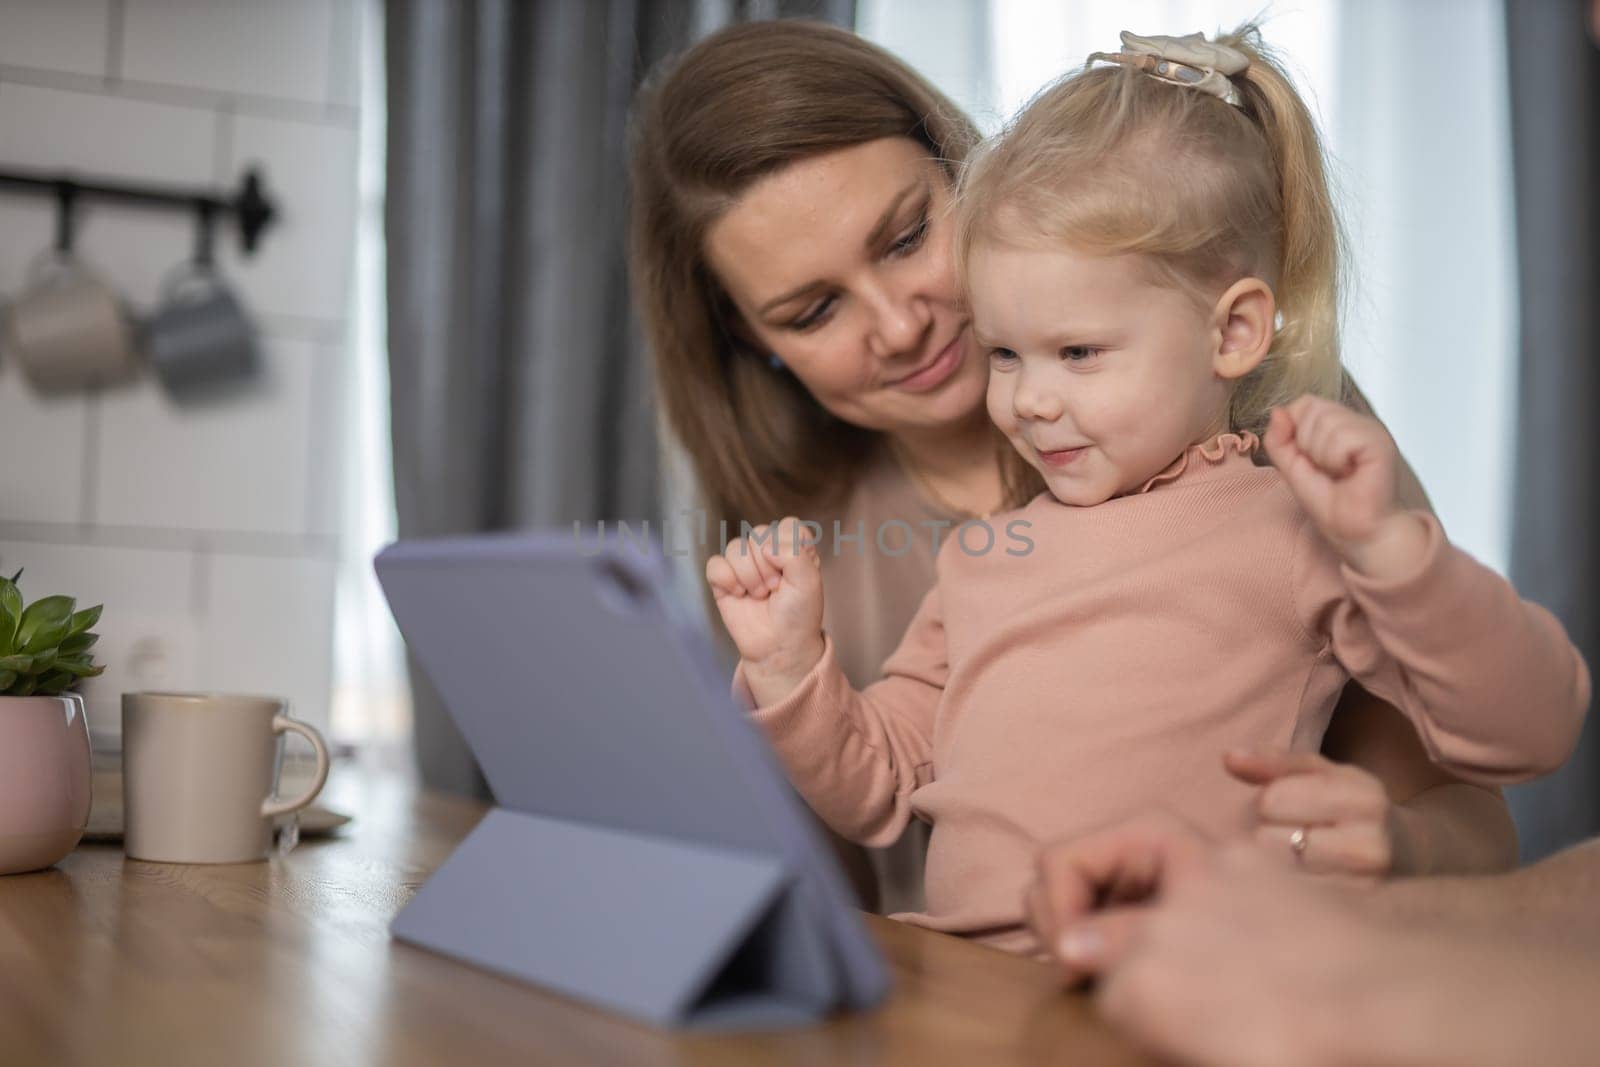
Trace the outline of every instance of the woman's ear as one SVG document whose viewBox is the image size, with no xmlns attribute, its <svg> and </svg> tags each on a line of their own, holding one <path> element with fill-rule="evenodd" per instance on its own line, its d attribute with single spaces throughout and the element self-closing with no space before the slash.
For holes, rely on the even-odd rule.
<svg viewBox="0 0 1600 1067">
<path fill-rule="evenodd" d="M 1230 286 L 1217 301 L 1213 313 L 1218 342 L 1213 358 L 1213 368 L 1218 377 L 1228 380 L 1239 380 L 1256 368 L 1269 351 L 1275 335 L 1276 305 L 1272 289 L 1261 278 L 1247 277 Z"/>
</svg>

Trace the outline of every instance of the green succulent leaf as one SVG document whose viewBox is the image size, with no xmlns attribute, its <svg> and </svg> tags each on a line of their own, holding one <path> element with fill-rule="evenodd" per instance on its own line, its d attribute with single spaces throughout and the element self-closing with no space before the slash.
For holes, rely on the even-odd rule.
<svg viewBox="0 0 1600 1067">
<path fill-rule="evenodd" d="M 67 637 L 61 643 L 59 652 L 63 655 L 77 655 L 85 652 L 93 646 L 98 640 L 98 634 L 84 633 Z"/>
<path fill-rule="evenodd" d="M 40 628 L 22 648 L 22 652 L 38 656 L 47 651 L 54 653 L 64 636 L 65 623 Z M 35 670 L 43 669 L 36 661 Z"/>
<path fill-rule="evenodd" d="M 91 629 L 101 618 L 102 604 L 76 612 L 74 599 L 66 596 L 49 596 L 26 606 L 16 582 L 22 573 L 20 569 L 11 579 L 0 577 L 0 695 L 23 696 L 38 694 L 57 695 L 71 688 L 79 679 L 101 675 L 104 668 L 94 664 L 91 650 L 99 638 Z"/>
<path fill-rule="evenodd" d="M 52 666 L 52 670 L 59 671 L 64 671 L 76 677 L 87 677 L 93 675 L 95 668 L 87 655 L 81 656 L 62 656 L 57 658 Z"/>
<path fill-rule="evenodd" d="M 71 614 L 66 636 L 74 636 L 88 631 L 99 620 L 104 605 L 97 605 L 90 608 Z"/>
<path fill-rule="evenodd" d="M 41 677 L 34 692 L 40 695 L 58 695 L 75 682 L 75 677 L 68 672 L 52 672 Z"/>
<path fill-rule="evenodd" d="M 50 596 L 35 602 L 27 607 L 22 614 L 16 640 L 24 652 L 34 653 L 42 649 L 56 646 L 67 634 L 75 604 L 72 598 L 64 596 Z"/>
<path fill-rule="evenodd" d="M 0 578 L 0 606 L 14 619 L 20 618 L 23 612 L 23 604 L 20 592 L 12 579 Z"/>
</svg>

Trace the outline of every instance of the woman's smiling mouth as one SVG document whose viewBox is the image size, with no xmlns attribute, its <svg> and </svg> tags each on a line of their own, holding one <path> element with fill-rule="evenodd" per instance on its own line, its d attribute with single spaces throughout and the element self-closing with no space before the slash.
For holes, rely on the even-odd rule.
<svg viewBox="0 0 1600 1067">
<path fill-rule="evenodd" d="M 930 391 L 949 379 L 961 364 L 963 352 L 962 340 L 966 333 L 964 328 L 934 359 L 922 367 L 903 377 L 889 382 L 889 387 L 909 392 L 918 393 Z"/>
</svg>

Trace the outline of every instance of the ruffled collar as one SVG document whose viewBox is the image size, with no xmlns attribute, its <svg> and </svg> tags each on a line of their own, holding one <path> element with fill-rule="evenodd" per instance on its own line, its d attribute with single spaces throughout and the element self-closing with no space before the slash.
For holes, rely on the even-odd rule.
<svg viewBox="0 0 1600 1067">
<path fill-rule="evenodd" d="M 1230 457 L 1235 455 L 1249 457 L 1260 447 L 1260 440 L 1252 431 L 1225 433 L 1201 443 L 1190 446 L 1171 464 L 1128 495 L 1137 495 L 1149 492 L 1154 488 L 1177 480 L 1193 467 L 1198 471 L 1223 466 Z"/>
</svg>

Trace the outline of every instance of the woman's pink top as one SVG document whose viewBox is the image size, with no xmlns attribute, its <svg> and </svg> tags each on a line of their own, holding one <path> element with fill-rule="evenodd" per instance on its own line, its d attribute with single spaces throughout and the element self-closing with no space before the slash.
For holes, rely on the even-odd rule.
<svg viewBox="0 0 1600 1067">
<path fill-rule="evenodd" d="M 1588 669 L 1556 619 L 1446 540 L 1436 520 L 1420 511 L 1431 535 L 1422 565 L 1401 581 L 1375 582 L 1345 567 L 1313 527 L 1276 471 L 1252 464 L 1255 436 L 1226 434 L 1188 451 L 1138 491 L 1093 507 L 1064 506 L 1047 493 L 995 521 L 995 548 L 985 553 L 980 530 L 940 549 L 936 579 L 879 682 L 858 693 L 844 676 L 830 635 L 819 663 L 787 699 L 753 712 L 806 800 L 839 834 L 872 846 L 895 841 L 914 816 L 934 825 L 926 868 L 926 910 L 895 917 L 1022 952 L 1035 949 L 1023 924 L 1023 896 L 1038 848 L 1160 805 L 1221 836 L 1248 830 L 1253 790 L 1225 773 L 1220 754 L 1230 747 L 1268 745 L 1315 752 L 1345 681 L 1351 676 L 1409 716 L 1433 760 L 1466 779 L 1495 784 L 1534 777 L 1563 763 L 1576 741 L 1591 690 Z M 1002 531 L 1021 518 L 1035 547 L 1024 555 Z M 748 708 L 753 705 L 740 671 L 734 688 Z"/>
</svg>

